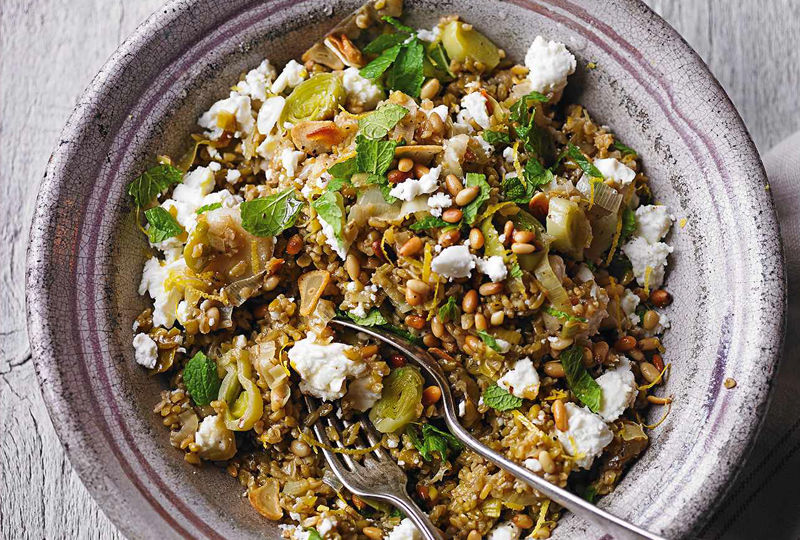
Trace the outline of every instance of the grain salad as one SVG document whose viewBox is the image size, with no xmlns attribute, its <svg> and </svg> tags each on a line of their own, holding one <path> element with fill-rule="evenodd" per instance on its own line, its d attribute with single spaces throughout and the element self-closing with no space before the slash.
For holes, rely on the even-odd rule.
<svg viewBox="0 0 800 540">
<path fill-rule="evenodd" d="M 335 330 L 328 324 L 336 316 L 388 330 L 424 346 L 440 363 L 456 398 L 461 423 L 483 443 L 548 480 L 592 501 L 614 490 L 627 466 L 648 446 L 645 408 L 659 406 L 665 417 L 673 400 L 660 389 L 669 370 L 660 337 L 671 323 L 664 311 L 672 296 L 663 288 L 671 246 L 663 241 L 675 219 L 666 207 L 655 203 L 638 154 L 564 93 L 578 62 L 564 44 L 536 35 L 520 65 L 478 30 L 456 15 L 442 18 L 434 28 L 413 29 L 401 22 L 402 4 L 395 0 L 378 0 L 361 8 L 300 57 L 277 70 L 268 59 L 242 76 L 229 93 L 200 116 L 187 153 L 175 159 L 165 156 L 131 183 L 128 192 L 152 251 L 144 266 L 139 292 L 151 302 L 133 324 L 134 361 L 168 384 L 154 410 L 168 430 L 170 442 L 191 465 L 216 467 L 240 481 L 254 510 L 279 525 L 286 539 L 418 539 L 421 533 L 398 510 L 350 495 L 326 466 L 310 426 L 326 414 L 369 422 L 384 436 L 380 443 L 409 476 L 408 491 L 447 538 L 500 540 L 549 537 L 564 511 L 532 488 L 468 450 L 447 432 L 439 410 L 441 395 L 404 356 L 362 334 Z M 340 431 L 328 429 L 328 439 L 355 456 L 360 423 Z M 315 396 L 321 406 L 307 411 L 303 395 Z"/>
</svg>

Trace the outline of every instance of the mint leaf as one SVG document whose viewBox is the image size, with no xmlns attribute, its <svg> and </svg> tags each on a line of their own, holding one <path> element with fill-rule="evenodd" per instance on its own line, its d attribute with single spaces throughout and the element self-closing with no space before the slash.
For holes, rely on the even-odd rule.
<svg viewBox="0 0 800 540">
<path fill-rule="evenodd" d="M 204 353 L 199 351 L 191 358 L 184 368 L 183 377 L 183 381 L 189 394 L 196 405 L 201 406 L 209 405 L 211 401 L 216 400 L 221 382 L 217 369 L 216 363 L 212 360 L 206 357 Z"/>
<path fill-rule="evenodd" d="M 382 314 L 377 308 L 373 308 L 365 317 L 360 317 L 352 313 L 352 311 L 347 312 L 347 316 L 355 322 L 363 326 L 382 326 L 388 324 L 388 322 Z"/>
<path fill-rule="evenodd" d="M 489 199 L 491 188 L 485 179 L 485 175 L 476 173 L 467 173 L 467 187 L 477 186 L 480 188 L 480 192 L 476 198 L 462 209 L 463 217 L 463 222 L 468 225 L 472 225 L 477 217 L 481 206 L 485 201 Z"/>
<path fill-rule="evenodd" d="M 556 309 L 552 307 L 545 307 L 544 311 L 554 317 L 565 320 L 570 321 L 587 322 L 587 319 L 579 317 L 574 316 L 562 311 Z"/>
<path fill-rule="evenodd" d="M 425 57 L 424 48 L 420 40 L 415 37 L 409 43 L 404 45 L 397 56 L 391 70 L 388 74 L 387 82 L 390 88 L 394 90 L 398 90 L 413 98 L 418 98 L 424 79 L 424 59 Z"/>
<path fill-rule="evenodd" d="M 148 236 L 151 243 L 157 243 L 176 236 L 184 232 L 183 228 L 179 225 L 173 216 L 166 210 L 163 207 L 157 206 L 145 211 L 145 216 L 150 226 L 148 230 Z"/>
<path fill-rule="evenodd" d="M 137 208 L 144 208 L 165 191 L 173 184 L 181 183 L 183 178 L 183 173 L 179 169 L 167 164 L 161 164 L 149 169 L 128 185 L 127 193 L 132 197 Z"/>
<path fill-rule="evenodd" d="M 432 76 L 439 79 L 445 83 L 454 79 L 454 75 L 450 69 L 450 59 L 441 41 L 428 45 L 427 59 L 433 72 Z M 424 74 L 428 77 L 428 72 Z"/>
<path fill-rule="evenodd" d="M 591 376 L 583 365 L 583 348 L 574 344 L 568 349 L 562 352 L 559 359 L 560 359 L 565 372 L 567 385 L 577 398 L 582 402 L 593 412 L 598 412 L 601 406 L 602 390 L 598 384 Z"/>
<path fill-rule="evenodd" d="M 455 297 L 453 296 L 449 296 L 447 301 L 444 305 L 439 308 L 438 315 L 439 320 L 443 323 L 447 322 L 451 320 L 455 321 L 455 320 L 458 315 L 458 310 Z"/>
<path fill-rule="evenodd" d="M 385 137 L 394 126 L 409 113 L 408 109 L 393 103 L 386 103 L 373 112 L 359 119 L 358 121 L 360 133 L 369 139 L 377 140 Z"/>
<path fill-rule="evenodd" d="M 482 395 L 483 401 L 486 405 L 499 411 L 505 411 L 519 408 L 523 402 L 522 398 L 513 395 L 503 388 L 495 384 L 493 384 L 485 389 Z"/>
<path fill-rule="evenodd" d="M 509 271 L 510 276 L 516 279 L 521 279 L 523 275 L 522 272 L 521 268 L 517 262 L 513 262 L 510 266 Z"/>
<path fill-rule="evenodd" d="M 352 183 L 348 179 L 342 178 L 332 178 L 326 186 L 326 191 L 336 192 L 340 190 L 345 186 L 352 186 Z"/>
<path fill-rule="evenodd" d="M 627 146 L 620 141 L 616 140 L 610 147 L 619 151 L 624 155 L 632 155 L 637 156 L 638 152 L 634 149 Z"/>
<path fill-rule="evenodd" d="M 329 191 L 326 191 L 312 203 L 312 207 L 314 208 L 321 219 L 331 226 L 337 239 L 342 241 L 342 235 L 344 220 L 343 200 L 341 194 Z"/>
<path fill-rule="evenodd" d="M 381 325 L 381 327 L 399 336 L 408 340 L 417 345 L 422 346 L 423 342 L 421 338 L 412 334 L 404 329 L 398 327 L 391 324 Z"/>
<path fill-rule="evenodd" d="M 504 199 L 509 201 L 526 203 L 531 199 L 525 200 L 527 191 L 527 187 L 517 175 L 509 175 L 504 177 L 500 187 L 501 195 Z"/>
<path fill-rule="evenodd" d="M 356 138 L 357 166 L 359 171 L 381 176 L 385 174 L 390 166 L 394 158 L 394 152 L 397 145 L 396 141 L 377 141 L 371 140 L 359 134 Z"/>
<path fill-rule="evenodd" d="M 323 540 L 322 536 L 320 534 L 316 529 L 312 528 L 309 528 L 305 529 L 308 534 L 307 539 L 305 540 Z"/>
<path fill-rule="evenodd" d="M 401 23 L 395 18 L 390 16 L 383 16 L 382 19 L 393 26 L 397 29 L 403 32 L 410 34 L 414 33 L 414 30 L 412 28 Z"/>
<path fill-rule="evenodd" d="M 380 55 L 360 70 L 359 74 L 363 77 L 372 80 L 378 79 L 392 64 L 396 59 L 401 51 L 402 45 L 398 44 L 382 51 Z"/>
<path fill-rule="evenodd" d="M 431 461 L 434 452 L 439 453 L 440 457 L 443 461 L 447 459 L 449 451 L 461 451 L 464 447 L 462 443 L 449 432 L 443 431 L 428 423 L 422 425 L 421 434 L 414 424 L 409 424 L 406 429 L 406 433 L 414 446 L 419 452 L 421 457 L 426 461 Z"/>
<path fill-rule="evenodd" d="M 484 130 L 481 135 L 486 142 L 493 145 L 502 143 L 503 144 L 512 145 L 511 139 L 509 133 L 500 131 L 488 130 Z"/>
<path fill-rule="evenodd" d="M 413 224 L 409 228 L 413 231 L 420 231 L 435 228 L 447 227 L 449 223 L 438 217 L 432 216 L 427 216 Z"/>
<path fill-rule="evenodd" d="M 218 209 L 222 207 L 221 203 L 217 202 L 202 206 L 196 210 L 196 214 L 201 214 L 208 211 L 212 211 Z"/>
<path fill-rule="evenodd" d="M 539 102 L 547 103 L 549 99 L 546 95 L 534 91 L 523 96 L 515 103 L 510 108 L 510 113 L 509 117 L 510 121 L 519 123 L 521 125 L 527 125 L 533 120 L 529 110 L 532 103 Z"/>
<path fill-rule="evenodd" d="M 252 234 L 263 237 L 268 236 L 276 236 L 288 228 L 294 225 L 303 203 L 296 195 L 294 189 L 290 188 L 282 192 L 266 197 L 240 203 L 240 211 L 243 228 Z"/>
<path fill-rule="evenodd" d="M 583 492 L 581 497 L 591 503 L 594 503 L 597 498 L 598 493 L 596 487 L 589 484 Z"/>
<path fill-rule="evenodd" d="M 619 242 L 620 244 L 626 239 L 632 235 L 636 229 L 636 221 L 635 212 L 631 209 L 629 207 L 625 207 L 623 211 L 622 218 L 622 227 Z"/>
<path fill-rule="evenodd" d="M 501 352 L 501 348 L 498 343 L 496 339 L 487 332 L 485 331 L 478 331 L 479 336 L 485 344 L 493 350 L 497 352 Z"/>
<path fill-rule="evenodd" d="M 329 174 L 331 174 L 333 178 L 337 178 L 350 179 L 358 170 L 356 156 L 335 164 L 328 169 Z"/>
<path fill-rule="evenodd" d="M 398 200 L 398 199 L 390 194 L 393 187 L 385 176 L 380 175 L 370 174 L 367 179 L 369 185 L 377 185 L 379 188 L 384 199 L 388 204 L 392 204 Z"/>
<path fill-rule="evenodd" d="M 390 48 L 395 46 L 400 45 L 410 37 L 409 33 L 402 32 L 404 33 L 384 34 L 379 36 L 365 47 L 362 52 L 369 54 L 378 55 Z"/>
<path fill-rule="evenodd" d="M 575 145 L 570 142 L 568 145 L 567 155 L 575 161 L 578 166 L 588 175 L 592 178 L 604 179 L 602 174 L 583 154 Z"/>
<path fill-rule="evenodd" d="M 553 179 L 553 173 L 549 170 L 543 167 L 536 158 L 531 158 L 526 163 L 523 173 L 531 195 L 532 197 L 534 189 L 537 187 L 551 183 Z"/>
</svg>

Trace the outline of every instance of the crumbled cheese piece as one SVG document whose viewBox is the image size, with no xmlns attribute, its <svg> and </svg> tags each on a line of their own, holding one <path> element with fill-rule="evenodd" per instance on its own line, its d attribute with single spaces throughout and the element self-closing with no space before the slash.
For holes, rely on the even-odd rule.
<svg viewBox="0 0 800 540">
<path fill-rule="evenodd" d="M 396 186 L 390 191 L 390 195 L 404 201 L 410 201 L 422 194 L 427 194 L 432 193 L 438 189 L 439 185 L 438 181 L 443 167 L 440 165 L 431 169 L 419 179 L 409 179 Z"/>
<path fill-rule="evenodd" d="M 463 401 L 459 401 L 458 408 L 458 415 L 459 417 L 463 417 L 466 413 L 466 402 L 462 400 Z"/>
<path fill-rule="evenodd" d="M 565 403 L 568 421 L 568 431 L 555 430 L 558 439 L 561 443 L 566 453 L 571 456 L 580 456 L 576 461 L 579 467 L 589 469 L 593 461 L 613 439 L 613 434 L 600 416 L 591 412 L 588 408 L 582 408 L 572 403 Z"/>
<path fill-rule="evenodd" d="M 154 340 L 148 335 L 144 333 L 138 333 L 133 340 L 133 346 L 135 350 L 135 359 L 138 364 L 150 369 L 154 368 L 156 366 L 158 358 L 158 347 Z"/>
<path fill-rule="evenodd" d="M 373 392 L 370 387 L 373 383 L 372 377 L 368 376 L 356 379 L 349 384 L 347 394 L 345 398 L 349 401 L 353 409 L 364 412 L 372 408 L 381 397 L 381 393 Z"/>
<path fill-rule="evenodd" d="M 513 163 L 515 159 L 515 153 L 513 147 L 509 146 L 504 149 L 503 154 L 502 154 L 504 159 L 508 162 Z"/>
<path fill-rule="evenodd" d="M 499 523 L 492 528 L 486 540 L 518 540 L 520 537 L 521 531 L 512 521 L 506 521 L 508 522 Z"/>
<path fill-rule="evenodd" d="M 231 184 L 235 184 L 242 177 L 241 172 L 235 169 L 229 169 L 226 174 L 226 181 Z"/>
<path fill-rule="evenodd" d="M 220 138 L 225 130 L 218 125 L 218 121 L 220 113 L 226 113 L 234 116 L 238 128 L 242 134 L 246 136 L 253 132 L 255 125 L 255 121 L 252 113 L 250 97 L 238 95 L 232 95 L 229 98 L 218 101 L 205 113 L 199 118 L 198 122 L 199 126 L 209 130 L 204 134 L 212 140 L 216 140 Z"/>
<path fill-rule="evenodd" d="M 635 312 L 636 309 L 640 302 L 640 298 L 628 289 L 625 289 L 620 299 L 620 306 L 630 323 L 635 326 L 640 322 L 639 317 Z"/>
<path fill-rule="evenodd" d="M 248 72 L 245 77 L 245 81 L 241 81 L 235 86 L 238 93 L 249 96 L 253 99 L 264 102 L 267 97 L 267 90 L 275 76 L 275 70 L 271 65 L 268 59 L 264 59 L 258 67 Z"/>
<path fill-rule="evenodd" d="M 523 465 L 530 470 L 534 472 L 540 472 L 544 469 L 538 459 L 534 458 L 531 458 L 524 460 Z"/>
<path fill-rule="evenodd" d="M 669 328 L 671 324 L 668 316 L 664 313 L 658 313 L 659 320 L 656 326 L 653 330 L 644 332 L 648 337 L 656 336 L 662 334 L 665 330 Z"/>
<path fill-rule="evenodd" d="M 422 535 L 412 521 L 408 518 L 404 518 L 390 533 L 387 540 L 422 540 Z"/>
<path fill-rule="evenodd" d="M 525 64 L 529 70 L 528 79 L 531 83 L 532 90 L 542 93 L 558 92 L 564 89 L 567 84 L 567 77 L 575 72 L 576 66 L 576 59 L 567 49 L 563 43 L 545 40 L 542 36 L 537 36 L 526 53 Z"/>
<path fill-rule="evenodd" d="M 631 262 L 634 275 L 640 286 L 644 287 L 646 282 L 651 290 L 660 287 L 663 282 L 667 261 L 668 255 L 673 252 L 673 248 L 665 243 L 659 242 L 650 245 L 644 237 L 637 237 L 624 245 L 621 249 Z M 649 281 L 645 278 L 649 267 Z"/>
<path fill-rule="evenodd" d="M 517 361 L 513 368 L 497 381 L 498 385 L 517 397 L 534 400 L 538 394 L 540 386 L 540 378 L 530 358 L 524 358 Z"/>
<path fill-rule="evenodd" d="M 201 422 L 195 435 L 195 442 L 200 448 L 199 452 L 206 453 L 226 453 L 229 449 L 230 443 L 234 440 L 229 430 L 226 426 L 221 415 L 213 415 L 205 418 Z"/>
<path fill-rule="evenodd" d="M 269 160 L 271 160 L 278 148 L 282 137 L 278 134 L 269 134 L 256 149 L 256 153 L 261 157 L 264 158 L 261 168 L 267 173 L 267 180 L 270 180 L 270 174 L 274 174 L 273 169 L 269 168 Z"/>
<path fill-rule="evenodd" d="M 215 179 L 213 171 L 210 167 L 198 167 L 185 175 L 183 181 L 174 188 L 172 198 L 164 201 L 161 206 L 169 212 L 173 210 L 177 221 L 186 232 L 191 233 L 195 228 L 198 216 L 196 213 L 197 209 L 206 204 L 205 200 L 211 193 L 215 186 Z M 182 242 L 175 237 L 153 245 L 168 254 L 167 259 L 172 260 L 181 254 L 174 251 L 182 252 Z"/>
<path fill-rule="evenodd" d="M 384 92 L 382 88 L 370 80 L 361 76 L 358 69 L 353 67 L 349 67 L 342 73 L 342 80 L 344 88 L 348 96 L 348 103 L 363 110 L 373 110 L 384 96 Z"/>
<path fill-rule="evenodd" d="M 431 266 L 432 271 L 451 279 L 469 277 L 472 270 L 476 267 L 475 258 L 470 254 L 468 246 L 459 245 L 445 248 L 442 252 L 433 259 Z"/>
<path fill-rule="evenodd" d="M 283 166 L 286 171 L 287 176 L 294 178 L 301 162 L 306 156 L 305 152 L 290 149 L 289 147 L 282 150 L 280 158 Z"/>
<path fill-rule="evenodd" d="M 257 119 L 257 126 L 260 134 L 269 135 L 277 124 L 285 104 L 285 98 L 281 96 L 272 96 L 267 99 L 260 108 Z"/>
<path fill-rule="evenodd" d="M 214 161 L 210 163 L 209 163 L 208 167 L 211 171 L 216 172 L 220 171 L 222 167 L 222 165 L 218 162 Z"/>
<path fill-rule="evenodd" d="M 478 271 L 488 276 L 492 282 L 500 282 L 506 279 L 508 272 L 502 256 L 492 256 L 487 259 L 476 257 L 476 263 Z"/>
<path fill-rule="evenodd" d="M 659 242 L 666 235 L 672 225 L 672 218 L 668 213 L 667 207 L 662 205 L 645 205 L 638 207 L 635 213 L 636 219 L 636 228 L 634 234 L 635 237 L 643 237 L 650 245 Z"/>
<path fill-rule="evenodd" d="M 625 165 L 615 158 L 605 158 L 603 159 L 597 159 L 592 162 L 595 166 L 606 179 L 614 180 L 621 187 L 626 187 L 633 181 L 636 175 L 635 171 Z"/>
<path fill-rule="evenodd" d="M 427 201 L 427 205 L 432 216 L 439 217 L 442 215 L 443 209 L 448 208 L 452 205 L 453 202 L 451 197 L 447 193 L 440 192 L 429 197 Z"/>
<path fill-rule="evenodd" d="M 283 70 L 271 86 L 271 92 L 275 94 L 281 94 L 287 88 L 293 88 L 299 85 L 308 77 L 308 73 L 304 66 L 294 60 L 290 60 L 285 66 Z"/>
<path fill-rule="evenodd" d="M 453 135 L 469 134 L 474 132 L 475 130 L 469 121 L 471 117 L 468 111 L 464 107 L 456 114 L 456 122 L 453 123 Z"/>
<path fill-rule="evenodd" d="M 310 333 L 306 338 L 295 343 L 288 353 L 290 364 L 301 377 L 300 389 L 303 393 L 310 394 L 326 401 L 330 401 L 342 398 L 346 392 L 345 383 L 348 376 L 355 377 L 362 376 L 368 367 L 362 362 L 357 362 L 351 359 L 344 353 L 352 347 L 339 343 L 316 343 L 316 334 Z"/>
<path fill-rule="evenodd" d="M 323 219 L 322 216 L 318 216 L 322 231 L 326 239 L 326 242 L 339 257 L 344 261 L 351 246 L 351 242 L 342 237 L 341 241 L 336 235 L 332 225 Z"/>
<path fill-rule="evenodd" d="M 601 407 L 598 413 L 606 422 L 612 422 L 621 416 L 626 409 L 632 406 L 636 398 L 638 391 L 634 375 L 631 370 L 628 359 L 622 358 L 619 364 L 613 369 L 608 371 L 595 380 L 602 389 Z"/>
<path fill-rule="evenodd" d="M 422 110 L 429 118 L 431 114 L 436 114 L 440 117 L 443 122 L 446 122 L 449 116 L 449 111 L 448 106 L 443 104 L 436 107 L 430 110 Z"/>
<path fill-rule="evenodd" d="M 424 29 L 419 29 L 416 33 L 418 38 L 423 41 L 432 43 L 436 41 L 439 37 L 441 33 L 441 28 L 437 25 L 430 30 Z"/>
<path fill-rule="evenodd" d="M 325 517 L 317 524 L 316 529 L 319 534 L 324 539 L 328 533 L 333 530 L 337 522 L 333 519 L 329 517 Z"/>
<path fill-rule="evenodd" d="M 487 107 L 487 98 L 480 92 L 473 92 L 464 96 L 461 102 L 461 106 L 465 108 L 473 120 L 484 129 L 488 129 L 490 127 L 491 123 Z"/>
<path fill-rule="evenodd" d="M 487 157 L 491 156 L 494 152 L 494 146 L 489 143 L 481 136 L 472 136 L 471 138 L 484 153 Z"/>
<path fill-rule="evenodd" d="M 147 292 L 154 301 L 153 312 L 153 325 L 171 328 L 174 323 L 178 302 L 183 299 L 183 295 L 179 287 L 173 287 L 167 292 L 164 288 L 164 281 L 173 273 L 183 273 L 187 267 L 182 257 L 163 265 L 157 258 L 153 257 L 146 262 L 143 270 L 142 279 L 138 291 L 141 296 Z"/>
</svg>

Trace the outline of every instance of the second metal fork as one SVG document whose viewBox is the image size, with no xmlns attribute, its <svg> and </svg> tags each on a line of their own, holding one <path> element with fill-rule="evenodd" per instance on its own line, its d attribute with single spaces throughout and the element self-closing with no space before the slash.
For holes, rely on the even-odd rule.
<svg viewBox="0 0 800 540">
<path fill-rule="evenodd" d="M 411 499 L 406 490 L 407 476 L 388 453 L 384 449 L 378 448 L 365 454 L 362 463 L 345 453 L 336 453 L 323 448 L 322 452 L 330 469 L 348 490 L 359 497 L 388 503 L 399 509 L 409 517 L 427 540 L 444 540 L 442 535 L 433 525 L 423 510 Z M 312 426 L 318 440 L 327 446 L 343 448 L 342 441 L 337 441 L 333 444 L 329 439 L 323 424 L 327 423 L 329 427 L 333 427 L 338 433 L 342 433 L 342 426 L 349 427 L 352 423 L 338 420 L 334 412 L 318 419 Z M 361 428 L 370 446 L 375 446 L 381 441 L 381 437 L 368 420 L 360 421 Z M 306 403 L 309 411 L 315 411 L 319 405 L 313 397 L 305 396 Z M 355 446 L 360 449 L 366 448 L 359 440 Z"/>
</svg>

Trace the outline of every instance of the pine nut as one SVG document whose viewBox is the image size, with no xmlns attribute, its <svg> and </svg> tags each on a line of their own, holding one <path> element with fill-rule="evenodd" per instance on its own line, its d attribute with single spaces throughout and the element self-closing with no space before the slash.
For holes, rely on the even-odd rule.
<svg viewBox="0 0 800 540">
<path fill-rule="evenodd" d="M 409 158 L 401 158 L 398 163 L 398 170 L 405 173 L 411 171 L 414 165 L 414 161 Z"/>
<path fill-rule="evenodd" d="M 361 347 L 359 351 L 362 359 L 370 358 L 378 353 L 378 346 L 373 344 L 374 345 L 369 345 Z"/>
<path fill-rule="evenodd" d="M 659 378 L 660 374 L 659 370 L 655 366 L 649 362 L 644 362 L 639 365 L 642 375 L 648 383 L 653 383 Z"/>
<path fill-rule="evenodd" d="M 441 398 L 441 389 L 437 386 L 428 386 L 423 390 L 422 397 L 422 404 L 426 407 L 433 404 L 437 403 Z"/>
<path fill-rule="evenodd" d="M 544 363 L 544 370 L 545 374 L 551 377 L 556 378 L 560 378 L 565 376 L 565 372 L 563 366 L 560 362 L 553 361 Z"/>
<path fill-rule="evenodd" d="M 352 281 L 357 281 L 359 277 L 361 271 L 361 267 L 360 262 L 357 256 L 351 252 L 347 255 L 345 263 L 345 269 L 348 275 Z"/>
<path fill-rule="evenodd" d="M 474 313 L 477 309 L 479 302 L 478 293 L 473 289 L 466 293 L 462 300 L 462 310 L 466 313 Z"/>
<path fill-rule="evenodd" d="M 497 311 L 491 315 L 490 321 L 492 326 L 499 326 L 503 324 L 505 315 L 503 311 Z"/>
<path fill-rule="evenodd" d="M 431 324 L 431 330 L 434 336 L 441 339 L 444 336 L 445 330 L 444 324 L 438 319 L 438 315 L 432 319 Z"/>
<path fill-rule="evenodd" d="M 564 432 L 568 430 L 568 422 L 567 415 L 564 403 L 561 399 L 556 399 L 553 403 L 552 407 L 552 411 L 556 426 L 560 431 Z"/>
<path fill-rule="evenodd" d="M 486 317 L 480 313 L 476 313 L 474 321 L 476 330 L 480 331 L 484 331 L 488 328 Z"/>
<path fill-rule="evenodd" d="M 363 528 L 362 531 L 363 534 L 372 540 L 382 540 L 383 536 L 382 530 L 376 527 L 369 526 Z M 435 80 L 437 79 L 432 79 Z"/>
<path fill-rule="evenodd" d="M 518 243 L 513 243 L 511 247 L 512 252 L 516 254 L 529 254 L 534 252 L 536 248 L 532 244 Z"/>
<path fill-rule="evenodd" d="M 482 540 L 482 536 L 479 531 L 475 530 L 471 530 L 467 537 L 467 540 Z"/>
<path fill-rule="evenodd" d="M 425 326 L 425 319 L 418 315 L 409 315 L 405 317 L 405 324 L 417 330 L 422 330 Z"/>
<path fill-rule="evenodd" d="M 513 236 L 514 242 L 518 243 L 522 243 L 524 244 L 533 242 L 536 236 L 534 232 L 528 231 L 520 230 L 515 232 Z"/>
<path fill-rule="evenodd" d="M 395 184 L 401 183 L 412 177 L 412 173 L 409 171 L 400 171 L 399 169 L 395 169 L 388 173 L 387 178 L 390 183 Z"/>
<path fill-rule="evenodd" d="M 432 334 L 425 334 L 423 337 L 423 343 L 427 348 L 437 347 L 441 345 L 441 341 Z"/>
<path fill-rule="evenodd" d="M 402 256 L 409 257 L 414 255 L 420 251 L 423 247 L 423 241 L 418 237 L 414 236 L 407 240 L 401 247 L 398 252 Z"/>
<path fill-rule="evenodd" d="M 480 339 L 472 335 L 468 335 L 465 339 L 465 345 L 470 349 L 472 356 L 481 350 L 482 343 Z"/>
<path fill-rule="evenodd" d="M 583 364 L 587 367 L 591 367 L 594 363 L 594 357 L 592 349 L 588 347 L 583 347 L 583 353 L 584 351 L 583 360 Z"/>
<path fill-rule="evenodd" d="M 420 99 L 431 99 L 440 91 L 441 86 L 437 78 L 432 78 L 423 85 L 420 91 Z"/>
<path fill-rule="evenodd" d="M 294 440 L 290 445 L 290 451 L 299 457 L 305 457 L 310 456 L 311 450 L 308 444 L 302 441 L 298 440 Z"/>
<path fill-rule="evenodd" d="M 508 243 L 512 242 L 513 238 L 514 231 L 514 227 L 513 222 L 509 220 L 504 224 L 503 233 L 505 236 L 505 242 Z"/>
<path fill-rule="evenodd" d="M 615 343 L 614 348 L 618 351 L 622 352 L 626 352 L 631 350 L 636 347 L 637 341 L 635 337 L 631 336 L 626 336 L 621 338 Z"/>
<path fill-rule="evenodd" d="M 430 169 L 426 166 L 419 163 L 415 163 L 413 167 L 413 171 L 414 175 L 418 179 L 422 177 L 423 175 L 428 173 Z"/>
<path fill-rule="evenodd" d="M 560 337 L 550 342 L 550 347 L 552 350 L 561 351 L 569 347 L 574 343 L 574 339 L 570 338 L 564 338 Z"/>
<path fill-rule="evenodd" d="M 472 228 L 469 235 L 470 246 L 473 250 L 477 250 L 481 249 L 484 245 L 484 236 L 482 232 L 477 228 Z"/>
<path fill-rule="evenodd" d="M 456 229 L 452 229 L 441 233 L 438 239 L 439 244 L 444 247 L 449 247 L 458 243 L 461 237 L 460 232 Z"/>
<path fill-rule="evenodd" d="M 464 188 L 464 187 L 460 180 L 453 174 L 449 174 L 445 179 L 445 184 L 448 191 L 452 197 L 456 197 Z"/>
<path fill-rule="evenodd" d="M 652 303 L 657 307 L 665 307 L 671 303 L 672 299 L 670 294 L 666 290 L 662 289 L 659 289 L 652 292 L 650 296 Z"/>
<path fill-rule="evenodd" d="M 647 338 L 644 338 L 638 341 L 638 348 L 643 351 L 651 351 L 656 349 L 659 347 L 660 343 L 659 339 L 655 337 L 651 337 Z"/>
<path fill-rule="evenodd" d="M 479 293 L 483 296 L 488 296 L 498 294 L 503 291 L 505 285 L 501 282 L 490 282 L 482 284 L 479 288 Z"/>
<path fill-rule="evenodd" d="M 534 525 L 532 518 L 525 514 L 517 514 L 512 518 L 512 522 L 518 527 L 522 529 L 527 529 L 532 527 Z"/>
<path fill-rule="evenodd" d="M 406 288 L 406 300 L 409 305 L 414 306 L 419 306 L 423 301 L 423 297 L 418 294 L 409 288 Z"/>
<path fill-rule="evenodd" d="M 654 354 L 651 359 L 651 362 L 659 371 L 660 372 L 664 370 L 664 365 L 662 356 L 658 354 Z"/>
<path fill-rule="evenodd" d="M 295 255 L 300 252 L 302 248 L 304 243 L 302 238 L 299 234 L 295 234 L 288 240 L 286 248 L 286 253 L 290 255 Z"/>
<path fill-rule="evenodd" d="M 443 220 L 449 223 L 456 223 L 460 221 L 463 215 L 462 211 L 458 209 L 454 208 L 449 208 L 443 212 L 442 217 Z"/>
<path fill-rule="evenodd" d="M 406 286 L 416 293 L 426 297 L 430 292 L 430 288 L 427 284 L 420 280 L 416 279 L 410 279 L 406 284 Z"/>
<path fill-rule="evenodd" d="M 660 320 L 660 317 L 656 311 L 652 310 L 648 310 L 644 315 L 642 325 L 646 330 L 651 331 L 656 328 Z"/>
<path fill-rule="evenodd" d="M 268 292 L 274 290 L 280 283 L 280 278 L 277 276 L 270 276 L 265 282 L 263 289 Z"/>
<path fill-rule="evenodd" d="M 549 454 L 546 450 L 541 450 L 538 456 L 538 460 L 542 466 L 544 471 L 549 474 L 553 474 L 556 470 L 554 462 Z"/>
<path fill-rule="evenodd" d="M 595 358 L 598 363 L 604 363 L 606 359 L 609 349 L 608 342 L 603 341 L 593 343 L 593 353 Z"/>
<path fill-rule="evenodd" d="M 533 197 L 529 203 L 529 209 L 537 219 L 542 219 L 548 215 L 549 211 L 549 199 L 547 195 L 541 192 L 539 192 Z"/>
<path fill-rule="evenodd" d="M 481 189 L 477 186 L 473 186 L 462 189 L 455 197 L 455 201 L 458 206 L 464 206 L 468 204 L 474 200 L 478 195 Z"/>
</svg>

